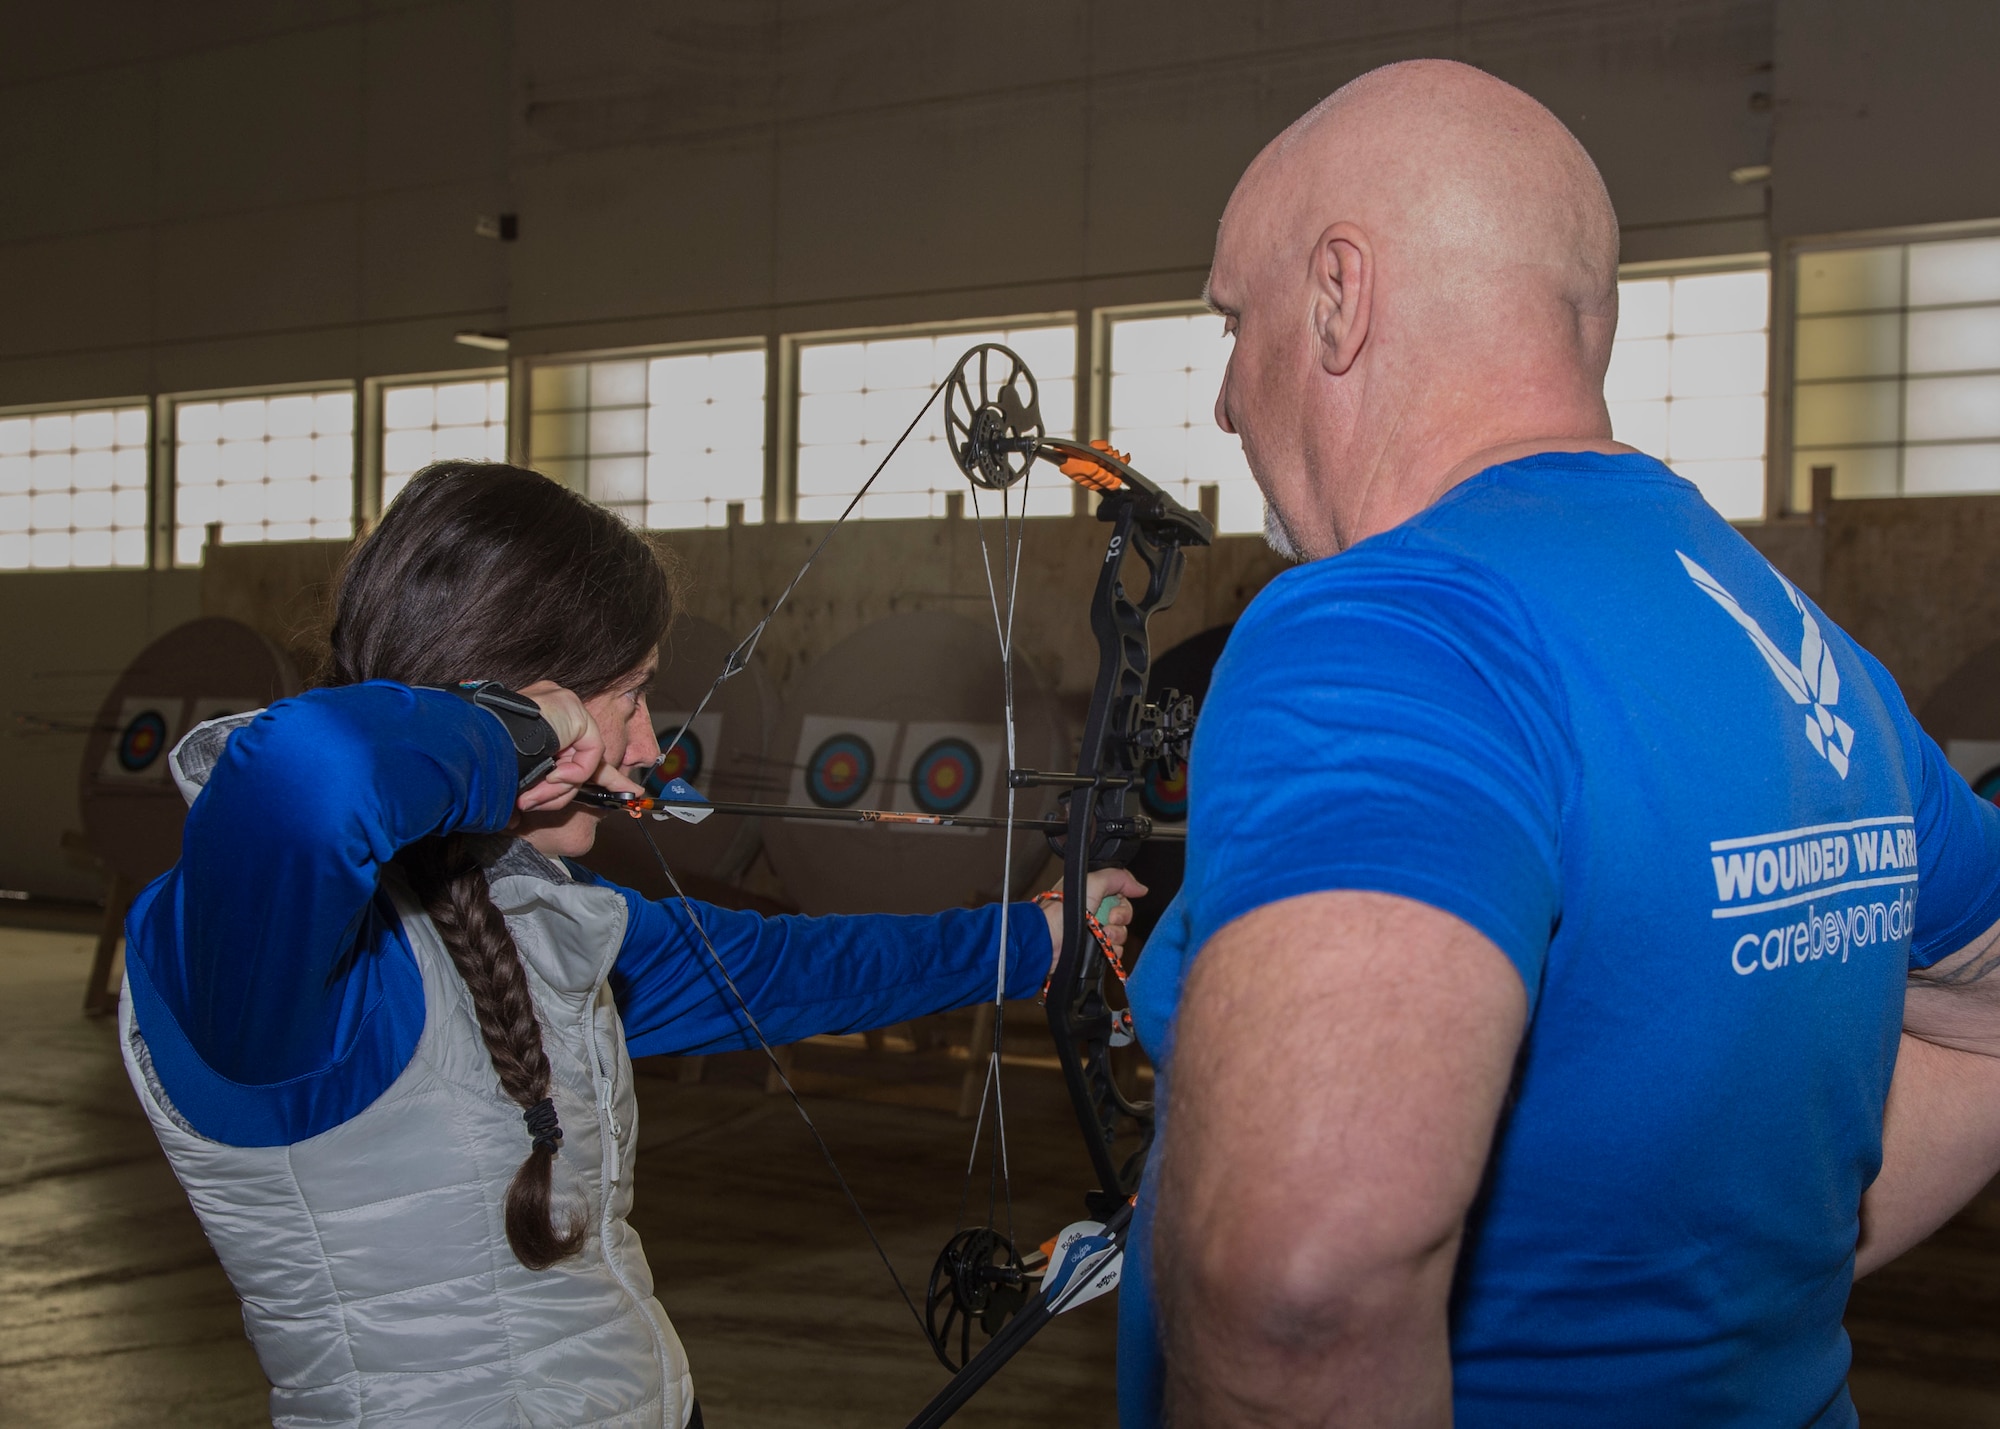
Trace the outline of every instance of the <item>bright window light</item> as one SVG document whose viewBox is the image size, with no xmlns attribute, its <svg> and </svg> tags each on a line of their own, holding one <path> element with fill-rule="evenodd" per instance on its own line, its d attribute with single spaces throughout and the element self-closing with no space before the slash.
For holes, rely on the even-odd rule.
<svg viewBox="0 0 2000 1429">
<path fill-rule="evenodd" d="M 936 388 L 946 381 L 965 352 L 981 343 L 1002 343 L 1019 354 L 1035 377 L 1045 432 L 1068 437 L 1076 435 L 1075 392 L 1076 328 L 1072 322 L 803 343 L 798 350 L 797 515 L 801 522 L 836 519 Z M 929 411 L 856 509 L 855 517 L 880 519 L 938 517 L 945 515 L 947 495 L 972 490 L 947 449 L 941 398 Z M 1071 483 L 1045 463 L 1037 463 L 1025 482 L 1028 515 L 1068 515 L 1075 509 Z M 979 492 L 979 512 L 998 515 L 1002 494 Z M 1011 510 L 1019 511 L 1020 486 L 1007 493 Z"/>
<path fill-rule="evenodd" d="M 729 504 L 741 503 L 746 522 L 763 520 L 766 363 L 763 348 L 735 349 L 539 365 L 532 370 L 528 458 L 536 468 L 613 509 L 636 526 L 675 529 L 725 525 Z"/>
<path fill-rule="evenodd" d="M 507 381 L 503 378 L 435 382 L 397 383 L 383 387 L 380 438 L 381 504 L 385 509 L 415 472 L 435 461 L 450 459 L 503 462 L 507 456 Z"/>
<path fill-rule="evenodd" d="M 1110 323 L 1109 439 L 1113 448 L 1130 453 L 1133 464 L 1190 509 L 1198 509 L 1200 486 L 1217 486 L 1219 532 L 1258 533 L 1264 528 L 1264 501 L 1245 460 L 1239 439 L 1217 427 L 1214 412 L 1232 343 L 1219 316 L 1203 311 L 1159 316 L 1113 317 Z"/>
<path fill-rule="evenodd" d="M 143 567 L 146 563 L 148 410 L 137 405 L 111 408 L 84 408 L 0 417 L 0 569 Z"/>
<path fill-rule="evenodd" d="M 1657 457 L 1694 484 L 1722 515 L 1734 521 L 1762 519 L 1765 509 L 1766 434 L 1769 271 L 1761 269 L 1630 278 L 1619 282 L 1619 320 L 1604 389 L 1616 439 Z"/>
<path fill-rule="evenodd" d="M 355 393 L 350 387 L 327 390 L 184 402 L 175 404 L 175 560 L 183 565 L 199 563 L 207 525 L 219 522 L 224 543 L 347 539 L 353 534 Z"/>
<path fill-rule="evenodd" d="M 1832 468 L 1832 495 L 1847 498 L 2000 491 L 2000 236 L 1934 240 L 1802 253 L 1795 258 L 1796 304 L 1793 422 L 1793 506 L 1808 509 L 1814 468 Z"/>
</svg>

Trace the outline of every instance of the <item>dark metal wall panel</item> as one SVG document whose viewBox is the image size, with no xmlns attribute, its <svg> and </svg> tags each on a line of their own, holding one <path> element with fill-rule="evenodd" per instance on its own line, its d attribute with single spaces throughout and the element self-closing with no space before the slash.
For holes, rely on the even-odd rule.
<svg viewBox="0 0 2000 1429">
<path fill-rule="evenodd" d="M 1773 163 L 1773 230 L 1783 238 L 1863 229 L 2000 217 L 2000 169 L 1990 158 L 2000 134 L 2000 86 L 1994 83 L 1995 56 L 2000 54 L 2000 8 L 1986 0 L 1928 0 L 1922 4 L 1892 4 L 1885 0 L 1777 0 L 1775 28 L 1778 88 Z"/>
</svg>

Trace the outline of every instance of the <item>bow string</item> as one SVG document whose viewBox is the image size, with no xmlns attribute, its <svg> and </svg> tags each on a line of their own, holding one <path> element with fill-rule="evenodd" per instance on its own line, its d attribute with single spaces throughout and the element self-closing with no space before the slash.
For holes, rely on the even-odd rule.
<svg viewBox="0 0 2000 1429">
<path fill-rule="evenodd" d="M 954 1376 L 910 1424 L 910 1429 L 941 1426 L 1051 1318 L 1116 1286 L 1138 1184 L 1152 1140 L 1153 1108 L 1122 1086 L 1111 1053 L 1132 1040 L 1130 1013 L 1107 994 L 1125 976 L 1086 900 L 1091 870 L 1127 864 L 1148 837 L 1174 837 L 1131 806 L 1149 767 L 1184 765 L 1194 724 L 1191 701 L 1168 690 L 1148 700 L 1149 619 L 1173 603 L 1188 547 L 1212 542 L 1212 523 L 1184 507 L 1103 442 L 1085 443 L 1045 433 L 1034 376 L 1017 353 L 997 343 L 971 348 L 924 404 L 748 634 L 662 751 L 663 764 L 722 685 L 747 666 L 759 640 L 846 520 L 942 396 L 948 449 L 969 483 L 1001 667 L 1007 778 L 1003 818 L 907 816 L 886 811 L 797 809 L 749 803 L 719 804 L 662 789 L 655 764 L 647 798 L 587 789 L 587 802 L 640 815 L 694 817 L 713 811 L 1003 829 L 1000 923 L 992 1002 L 992 1033 L 956 1232 L 934 1265 L 921 1312 L 655 839 L 645 838 L 693 932 L 802 1119 L 931 1350 Z M 1016 830 L 1039 827 L 1063 861 L 1061 949 L 1046 990 L 1046 1017 L 1097 1184 L 1084 1197 L 1090 1215 L 1026 1258 L 1014 1246 L 1001 1070 Z M 1097 517 L 1111 528 L 1089 611 L 1100 657 L 1074 771 L 1053 772 L 1019 768 L 1014 714 L 1014 630 L 1029 481 L 1039 460 L 1098 496 Z M 1017 793 L 1037 786 L 1060 788 L 1058 817 L 1016 820 Z M 985 1223 L 964 1224 L 983 1139 L 989 1172 Z M 981 494 L 998 495 L 997 541 L 989 535 Z M 1145 579 L 1129 590 L 1124 575 L 1135 556 Z M 976 1354 L 970 1350 L 974 1322 L 990 1337 Z"/>
</svg>

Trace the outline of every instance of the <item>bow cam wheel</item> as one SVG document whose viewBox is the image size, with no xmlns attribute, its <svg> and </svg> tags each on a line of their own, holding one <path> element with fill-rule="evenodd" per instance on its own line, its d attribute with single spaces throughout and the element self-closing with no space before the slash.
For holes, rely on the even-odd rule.
<svg viewBox="0 0 2000 1429">
<path fill-rule="evenodd" d="M 1011 1241 L 995 1229 L 974 1226 L 956 1234 L 940 1255 L 932 1271 L 926 1294 L 926 1325 L 933 1349 L 946 1369 L 957 1372 L 970 1357 L 972 1324 L 976 1319 L 986 1336 L 992 1336 L 1022 1307 L 1027 1297 L 1025 1268 Z"/>
<path fill-rule="evenodd" d="M 946 438 L 955 461 L 970 481 L 985 490 L 1004 490 L 1020 480 L 1032 464 L 1045 430 L 1039 409 L 1037 382 L 1021 357 L 1000 344 L 981 344 L 966 352 L 947 381 L 945 407 Z"/>
</svg>

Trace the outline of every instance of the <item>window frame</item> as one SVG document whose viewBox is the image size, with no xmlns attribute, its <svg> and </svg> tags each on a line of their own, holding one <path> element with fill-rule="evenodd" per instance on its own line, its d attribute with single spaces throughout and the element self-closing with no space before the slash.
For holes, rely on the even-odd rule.
<svg viewBox="0 0 2000 1429">
<path fill-rule="evenodd" d="M 364 460 L 357 468 L 358 490 L 356 512 L 357 530 L 371 529 L 382 513 L 381 493 L 383 477 L 382 451 L 386 432 L 383 422 L 385 394 L 391 389 L 413 386 L 428 386 L 447 383 L 504 380 L 509 383 L 507 406 L 507 448 L 511 460 L 516 451 L 516 404 L 512 361 L 498 365 L 441 371 L 373 376 L 363 379 L 360 387 L 357 426 L 361 436 L 360 453 Z"/>
<path fill-rule="evenodd" d="M 567 366 L 602 361 L 646 361 L 662 357 L 759 351 L 765 354 L 765 398 L 763 449 L 763 524 L 774 521 L 777 461 L 774 446 L 777 423 L 773 420 L 778 397 L 775 373 L 780 339 L 753 334 L 728 338 L 697 339 L 632 346 L 553 351 L 515 356 L 507 363 L 509 387 L 508 453 L 510 461 L 538 470 L 539 458 L 530 445 L 533 409 L 533 377 L 536 367 Z M 634 528 L 669 533 L 701 528 L 644 528 Z"/>
<path fill-rule="evenodd" d="M 150 394 L 112 398 L 74 399 L 0 406 L 0 420 L 50 414 L 141 408 L 147 412 L 146 536 L 144 562 L 135 566 L 96 566 L 30 567 L 0 572 L 0 576 L 43 575 L 82 572 L 134 572 L 159 568 L 159 535 L 162 476 L 158 433 L 159 419 L 156 398 Z"/>
<path fill-rule="evenodd" d="M 799 437 L 800 357 L 806 347 L 885 339 L 916 338 L 1024 327 L 1072 328 L 1077 346 L 1074 376 L 1076 432 L 1056 434 L 1081 439 L 1094 428 L 1088 410 L 1098 384 L 1085 377 L 1095 373 L 1098 360 L 1093 310 L 1066 309 L 820 330 L 782 334 L 774 342 L 780 363 L 777 398 L 780 460 L 773 465 L 766 507 L 772 518 L 786 523 L 797 522 Z"/>
<path fill-rule="evenodd" d="M 180 404 L 348 390 L 356 406 L 352 431 L 350 541 L 362 533 L 361 464 L 365 443 L 362 416 L 362 383 L 351 377 L 180 391 L 158 394 L 154 400 L 153 427 L 161 498 L 157 504 L 160 519 L 154 535 L 155 569 L 200 570 L 202 561 L 182 564 L 174 557 L 179 528 L 179 490 L 177 412 Z"/>
<path fill-rule="evenodd" d="M 1091 411 L 1091 439 L 1109 440 L 1111 428 L 1112 365 L 1114 347 L 1113 328 L 1118 322 L 1177 316 L 1220 316 L 1212 304 L 1198 298 L 1160 301 L 1098 308 L 1093 311 Z M 1201 492 L 1216 490 L 1216 510 L 1203 505 L 1201 512 L 1213 522 L 1219 518 L 1219 482 L 1203 482 L 1196 485 L 1197 504 L 1202 502 Z M 1145 471 L 1144 460 L 1137 462 L 1138 470 Z M 1236 531 L 1232 536 L 1250 534 Z"/>
<path fill-rule="evenodd" d="M 1905 225 L 1789 237 L 1778 240 L 1773 262 L 1782 263 L 1782 273 L 1773 270 L 1773 334 L 1771 419 L 1774 431 L 1766 503 L 1770 513 L 1800 518 L 1812 514 L 1809 507 L 1795 507 L 1793 469 L 1796 453 L 1793 431 L 1798 308 L 1797 279 L 1800 258 L 1807 254 L 1948 240 L 2000 237 L 2000 217 L 1927 224 Z M 1898 492 L 1895 496 L 1862 498 L 1872 500 L 1923 500 L 1935 498 Z M 1956 495 L 1978 497 L 1996 493 L 1965 492 Z M 1909 375 L 1905 368 L 1898 377 L 1906 383 Z M 1907 301 L 1902 311 L 1907 319 Z M 1899 451 L 1908 445 L 1899 441 Z"/>
<path fill-rule="evenodd" d="M 1764 500 L 1761 515 L 1731 523 L 1738 525 L 1764 524 L 1779 514 L 1782 508 L 1775 503 L 1774 489 L 1779 468 L 1777 456 L 1778 417 L 1776 403 L 1778 389 L 1779 279 L 1776 267 L 1777 255 L 1770 251 L 1753 251 L 1693 258 L 1651 260 L 1619 264 L 1616 277 L 1618 282 L 1764 270 L 1768 277 L 1765 415 Z"/>
</svg>

